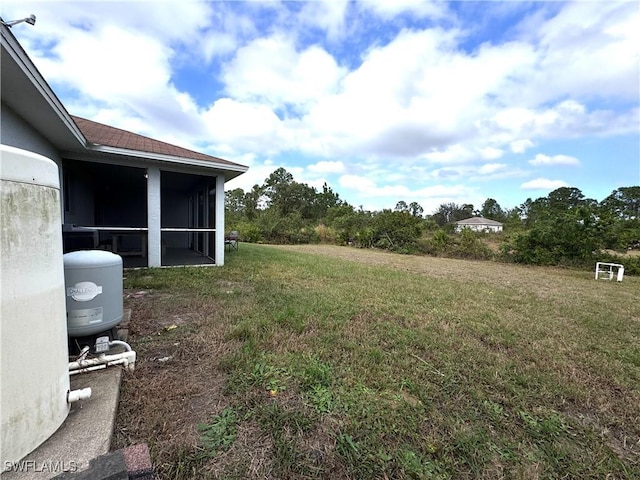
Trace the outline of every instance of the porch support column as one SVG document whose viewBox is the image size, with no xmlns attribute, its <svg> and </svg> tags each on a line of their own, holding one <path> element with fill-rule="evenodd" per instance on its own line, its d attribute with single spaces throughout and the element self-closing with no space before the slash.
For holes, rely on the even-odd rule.
<svg viewBox="0 0 640 480">
<path fill-rule="evenodd" d="M 159 167 L 149 167 L 147 170 L 147 209 L 148 245 L 147 249 L 148 257 L 148 267 L 161 267 L 161 173 Z"/>
<path fill-rule="evenodd" d="M 224 265 L 224 260 L 225 246 L 224 242 L 225 232 L 225 225 L 224 180 L 224 173 L 219 173 L 216 178 L 215 209 L 216 221 L 215 226 L 216 230 L 215 235 L 215 264 L 220 266 Z"/>
</svg>

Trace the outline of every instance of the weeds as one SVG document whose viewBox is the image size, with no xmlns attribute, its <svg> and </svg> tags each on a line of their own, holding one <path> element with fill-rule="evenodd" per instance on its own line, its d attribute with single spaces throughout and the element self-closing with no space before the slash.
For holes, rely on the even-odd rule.
<svg viewBox="0 0 640 480">
<path fill-rule="evenodd" d="M 226 407 L 220 414 L 212 417 L 209 423 L 200 423 L 197 427 L 201 434 L 201 441 L 203 446 L 206 450 L 206 454 L 210 456 L 222 451 L 228 450 L 236 438 L 237 426 L 239 420 L 236 412 L 230 407 Z"/>
</svg>

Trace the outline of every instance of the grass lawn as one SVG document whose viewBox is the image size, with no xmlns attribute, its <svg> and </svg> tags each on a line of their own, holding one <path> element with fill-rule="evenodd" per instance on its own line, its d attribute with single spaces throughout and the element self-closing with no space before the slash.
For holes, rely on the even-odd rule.
<svg viewBox="0 0 640 480">
<path fill-rule="evenodd" d="M 223 268 L 186 268 L 126 271 L 126 308 L 131 308 L 130 342 L 139 355 L 135 372 L 124 377 L 114 443 L 116 448 L 142 441 L 148 442 L 155 466 L 162 479 L 212 478 L 329 479 L 561 478 L 640 479 L 640 277 L 626 277 L 622 283 L 594 280 L 593 272 L 398 255 L 345 247 L 281 247 L 241 244 L 238 251 L 228 253 Z"/>
</svg>

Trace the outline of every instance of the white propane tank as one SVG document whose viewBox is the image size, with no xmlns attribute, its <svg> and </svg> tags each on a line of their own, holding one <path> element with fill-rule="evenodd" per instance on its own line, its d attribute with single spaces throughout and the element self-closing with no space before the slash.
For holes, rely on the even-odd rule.
<svg viewBox="0 0 640 480">
<path fill-rule="evenodd" d="M 36 448 L 57 430 L 69 413 L 67 394 L 69 386 L 67 332 L 65 317 L 65 301 L 60 202 L 58 167 L 53 161 L 37 154 L 8 146 L 0 145 L 0 175 L 1 225 L 0 258 L 1 273 L 0 292 L 1 397 L 0 460 L 3 472 Z"/>
<path fill-rule="evenodd" d="M 118 325 L 123 317 L 123 262 L 120 256 L 107 251 L 97 250 L 82 250 L 64 254 L 64 271 L 66 290 L 67 324 L 68 336 L 73 337 L 83 337 L 105 332 Z"/>
</svg>

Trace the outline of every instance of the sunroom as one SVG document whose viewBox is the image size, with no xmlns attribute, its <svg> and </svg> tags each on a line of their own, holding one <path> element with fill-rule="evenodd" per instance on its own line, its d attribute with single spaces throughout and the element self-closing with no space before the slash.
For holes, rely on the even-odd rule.
<svg viewBox="0 0 640 480">
<path fill-rule="evenodd" d="M 200 154 L 84 119 L 72 117 L 93 146 L 93 150 L 105 150 L 75 154 L 67 153 L 62 160 L 65 231 L 65 239 L 71 244 L 83 236 L 91 242 L 91 232 L 95 235 L 93 242 L 100 248 L 110 250 L 122 256 L 125 267 L 166 266 L 224 263 L 224 180 L 243 172 L 246 168 L 221 159 Z M 114 145 L 123 144 L 129 147 L 144 147 L 155 152 L 144 152 Z"/>
</svg>

